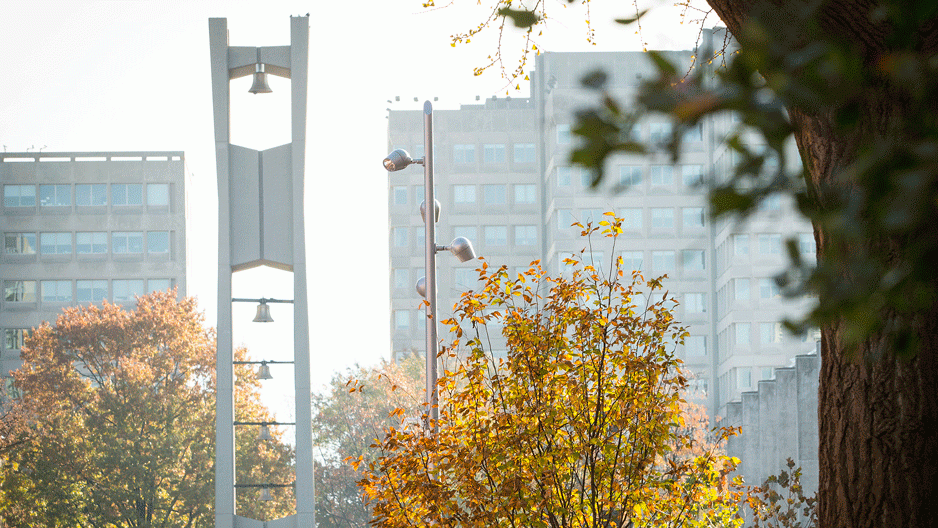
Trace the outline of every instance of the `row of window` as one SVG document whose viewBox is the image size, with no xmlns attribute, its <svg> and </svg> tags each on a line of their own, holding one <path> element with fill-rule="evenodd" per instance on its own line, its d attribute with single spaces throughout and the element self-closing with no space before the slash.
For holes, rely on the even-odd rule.
<svg viewBox="0 0 938 528">
<path fill-rule="evenodd" d="M 83 302 L 99 302 L 109 298 L 109 285 L 110 287 L 110 301 L 115 302 L 125 302 L 134 301 L 135 296 L 142 295 L 148 292 L 167 290 L 172 286 L 172 279 L 112 279 L 45 280 L 3 280 L 3 289 L 4 301 L 10 303 L 34 303 L 38 301 L 58 303 Z"/>
<path fill-rule="evenodd" d="M 478 190 L 479 185 L 469 184 L 452 185 L 452 202 L 457 205 L 466 205 L 479 203 L 480 201 L 486 205 L 508 205 L 508 184 L 487 184 L 481 185 L 481 194 Z M 512 189 L 512 205 L 525 205 L 537 203 L 537 186 L 533 184 L 513 184 Z M 392 186 L 391 192 L 393 205 L 408 205 L 409 186 Z M 414 203 L 422 203 L 424 199 L 424 185 L 413 186 Z"/>
<path fill-rule="evenodd" d="M 734 368 L 720 376 L 720 388 L 724 401 L 729 401 L 735 397 L 735 393 L 742 391 L 747 391 L 753 389 L 758 381 L 765 380 L 769 380 L 774 378 L 774 367 L 762 366 L 764 367 L 738 367 Z"/>
<path fill-rule="evenodd" d="M 146 205 L 156 207 L 168 207 L 170 203 L 170 183 L 133 184 L 101 184 L 7 184 L 3 186 L 4 207 L 34 207 L 38 204 L 42 207 L 68 207 L 73 205 L 80 207 L 108 206 L 108 187 L 110 187 L 110 204 L 114 206 L 143 206 L 145 199 Z"/>
<path fill-rule="evenodd" d="M 648 142 L 655 144 L 660 144 L 665 143 L 670 140 L 673 128 L 671 122 L 650 122 L 648 125 L 648 134 L 647 138 Z M 566 145 L 571 143 L 572 139 L 571 124 L 556 124 L 556 141 L 558 145 Z M 685 131 L 683 137 L 683 142 L 701 142 L 703 139 L 703 128 L 702 123 L 697 123 L 695 126 Z M 642 123 L 636 123 L 632 128 L 630 135 L 632 140 L 637 141 L 642 141 L 643 137 L 642 130 Z"/>
<path fill-rule="evenodd" d="M 650 208 L 650 227 L 654 229 L 673 230 L 675 226 L 675 213 L 679 210 L 683 229 L 704 228 L 706 221 L 704 207 L 689 207 L 677 209 L 672 207 L 663 208 Z M 573 223 L 578 222 L 584 225 L 590 221 L 595 225 L 602 220 L 608 220 L 603 209 L 582 209 L 578 211 L 571 209 L 557 209 L 556 216 L 558 229 L 570 229 Z M 617 211 L 616 215 L 622 219 L 622 230 L 639 231 L 643 229 L 645 224 L 645 208 L 624 208 Z"/>
<path fill-rule="evenodd" d="M 762 255 L 773 255 L 782 253 L 782 239 L 780 234 L 766 233 L 754 235 L 758 249 L 758 253 Z M 816 245 L 813 233 L 798 233 L 796 240 L 799 251 L 802 256 L 812 256 L 816 254 Z M 733 246 L 733 256 L 746 256 L 750 255 L 750 234 L 737 234 L 732 236 Z"/>
<path fill-rule="evenodd" d="M 619 165 L 618 170 L 618 178 L 616 182 L 620 187 L 637 187 L 647 180 L 652 187 L 673 187 L 675 183 L 675 165 Z M 573 166 L 558 166 L 556 172 L 556 184 L 558 188 L 571 187 L 575 185 L 582 187 L 590 187 L 592 179 L 592 173 L 585 168 Z M 692 188 L 701 184 L 703 180 L 703 166 L 696 164 L 677 165 L 681 174 L 677 176 L 685 187 Z"/>
<path fill-rule="evenodd" d="M 706 268 L 705 250 L 700 249 L 686 249 L 681 251 L 671 250 L 658 250 L 650 251 L 651 257 L 651 270 L 646 270 L 656 274 L 674 274 L 677 270 L 677 257 L 680 256 L 681 269 L 685 273 L 703 272 Z M 646 271 L 644 251 L 624 251 L 619 254 L 622 259 L 622 269 L 630 271 Z M 581 257 L 583 264 L 592 266 L 600 271 L 610 265 L 602 251 L 585 252 Z M 562 274 L 570 273 L 574 266 L 568 262 L 577 254 L 562 251 L 558 259 L 558 271 Z"/>
<path fill-rule="evenodd" d="M 483 164 L 506 164 L 510 151 L 512 162 L 517 163 L 533 164 L 536 160 L 536 149 L 534 143 L 516 143 L 509 145 L 498 143 L 486 143 L 481 145 L 482 160 Z M 452 161 L 456 164 L 474 164 L 478 161 L 476 144 L 454 144 L 452 151 Z M 415 158 L 422 158 L 424 154 L 424 148 L 423 144 L 417 144 L 411 154 Z"/>
<path fill-rule="evenodd" d="M 408 247 L 410 243 L 409 232 L 413 230 L 413 239 L 416 246 L 423 247 L 425 243 L 425 227 L 421 226 L 412 228 L 406 227 L 395 227 L 391 229 L 392 247 Z M 485 246 L 492 247 L 508 246 L 509 226 L 501 225 L 482 226 L 483 237 L 481 241 Z M 535 246 L 538 241 L 537 225 L 514 225 L 512 229 L 513 238 L 512 246 Z M 477 236 L 478 230 L 476 226 L 453 226 L 453 237 L 464 237 L 476 244 L 480 242 Z"/>
<path fill-rule="evenodd" d="M 9 255 L 34 255 L 38 252 L 43 255 L 104 255 L 108 253 L 108 236 L 110 235 L 110 252 L 116 255 L 141 255 L 145 252 L 151 255 L 166 255 L 170 253 L 171 231 L 113 231 L 109 233 L 103 231 L 98 232 L 42 232 L 38 233 L 28 232 L 8 232 L 4 234 L 4 254 Z"/>
</svg>

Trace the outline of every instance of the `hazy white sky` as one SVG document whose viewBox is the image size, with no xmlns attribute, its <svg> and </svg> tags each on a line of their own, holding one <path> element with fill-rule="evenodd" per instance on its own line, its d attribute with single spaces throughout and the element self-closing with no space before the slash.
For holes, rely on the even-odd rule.
<svg viewBox="0 0 938 528">
<path fill-rule="evenodd" d="M 208 17 L 227 17 L 231 46 L 289 45 L 289 16 L 310 13 L 310 80 L 308 121 L 306 213 L 314 387 L 327 383 L 332 374 L 356 363 L 371 364 L 389 356 L 388 320 L 387 175 L 379 163 L 386 153 L 386 108 L 418 108 L 424 99 L 440 97 L 434 108 L 443 109 L 505 92 L 505 82 L 495 71 L 475 78 L 471 71 L 494 52 L 493 41 L 482 38 L 453 49 L 448 35 L 466 30 L 488 11 L 473 0 L 456 0 L 457 6 L 425 12 L 421 0 L 297 1 L 35 1 L 4 0 L 0 17 L 0 142 L 8 152 L 45 147 L 44 151 L 184 150 L 191 179 L 190 192 L 188 293 L 196 297 L 212 326 L 216 315 L 217 203 L 208 38 Z M 635 15 L 632 1 L 596 0 L 591 7 L 598 32 L 598 47 L 585 43 L 584 7 L 561 0 L 548 0 L 554 20 L 540 46 L 546 51 L 637 50 L 643 46 L 634 31 L 608 21 Z M 272 95 L 249 95 L 250 76 L 232 82 L 232 142 L 254 148 L 265 148 L 289 142 L 287 81 L 271 77 Z M 246 343 L 258 359 L 286 359 L 291 356 L 292 315 L 286 305 L 273 305 L 273 325 L 235 324 L 235 343 Z M 692 49 L 698 26 L 680 23 L 678 10 L 661 1 L 642 27 L 649 49 Z M 236 275 L 234 295 L 292 298 L 289 274 L 257 270 Z M 278 366 L 273 375 L 282 376 L 265 387 L 270 404 L 282 409 L 279 419 L 288 419 L 293 400 L 281 387 L 292 372 Z M 239 306 L 234 318 L 249 322 L 254 306 Z M 512 95 L 527 96 L 525 85 Z M 399 95 L 402 102 L 386 103 Z"/>
</svg>

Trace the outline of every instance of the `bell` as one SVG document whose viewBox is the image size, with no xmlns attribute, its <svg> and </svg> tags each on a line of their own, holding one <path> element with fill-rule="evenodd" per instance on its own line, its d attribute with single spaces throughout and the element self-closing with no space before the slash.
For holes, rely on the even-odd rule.
<svg viewBox="0 0 938 528">
<path fill-rule="evenodd" d="M 252 322 L 274 322 L 270 315 L 269 308 L 265 300 L 261 300 L 260 304 L 258 305 L 256 315 Z"/>
<path fill-rule="evenodd" d="M 272 379 L 272 375 L 266 362 L 261 362 L 260 366 L 257 373 L 257 379 L 263 380 L 267 380 Z"/>
<path fill-rule="evenodd" d="M 269 86 L 267 80 L 267 75 L 263 63 L 257 63 L 252 86 L 248 91 L 253 94 L 264 93 L 271 93 L 272 91 Z"/>
<path fill-rule="evenodd" d="M 258 437 L 258 441 L 271 441 L 272 438 L 269 427 L 266 423 L 261 425 Z"/>
<path fill-rule="evenodd" d="M 260 500 L 263 501 L 272 501 L 273 499 L 267 486 L 265 486 L 261 489 Z"/>
</svg>

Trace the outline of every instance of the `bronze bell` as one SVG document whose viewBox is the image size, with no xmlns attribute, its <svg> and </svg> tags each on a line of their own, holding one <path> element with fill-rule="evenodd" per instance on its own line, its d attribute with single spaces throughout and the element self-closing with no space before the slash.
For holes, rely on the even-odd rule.
<svg viewBox="0 0 938 528">
<path fill-rule="evenodd" d="M 258 438 L 259 441 L 271 441 L 272 438 L 269 427 L 265 422 L 260 427 Z"/>
<path fill-rule="evenodd" d="M 270 314 L 269 307 L 265 300 L 261 300 L 260 304 L 258 305 L 256 315 L 252 322 L 274 322 Z"/>
<path fill-rule="evenodd" d="M 272 91 L 267 82 L 267 75 L 265 71 L 265 67 L 263 63 L 257 63 L 252 86 L 248 91 L 253 94 L 264 93 L 271 93 Z"/>
<path fill-rule="evenodd" d="M 263 380 L 267 380 L 272 379 L 272 376 L 269 367 L 266 362 L 261 362 L 260 366 L 257 373 L 257 379 Z"/>
<path fill-rule="evenodd" d="M 263 501 L 272 501 L 273 499 L 267 486 L 264 486 L 261 490 L 260 500 Z"/>
</svg>

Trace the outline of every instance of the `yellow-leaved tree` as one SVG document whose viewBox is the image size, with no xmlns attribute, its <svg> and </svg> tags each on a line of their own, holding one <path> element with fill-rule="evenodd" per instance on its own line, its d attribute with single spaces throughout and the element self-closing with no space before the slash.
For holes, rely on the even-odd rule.
<svg viewBox="0 0 938 528">
<path fill-rule="evenodd" d="M 644 280 L 640 273 L 623 269 L 620 258 L 608 265 L 587 263 L 577 255 L 565 261 L 571 272 L 550 278 L 536 261 L 528 271 L 512 280 L 504 267 L 493 271 L 484 262 L 479 271 L 483 288 L 463 294 L 449 323 L 456 341 L 442 352 L 448 366 L 440 382 L 440 420 L 427 429 L 402 422 L 402 427 L 389 429 L 376 447 L 381 451 L 376 460 L 359 462 L 361 485 L 371 501 L 376 526 L 522 527 L 733 526 L 741 524 L 736 508 L 742 492 L 725 478 L 737 462 L 719 454 L 713 443 L 703 447 L 694 427 L 687 427 L 682 393 L 686 385 L 675 350 L 687 333 L 671 316 L 676 301 L 662 290 L 662 279 Z M 608 212 L 607 220 L 583 229 L 584 237 L 607 236 L 614 249 L 622 224 Z M 733 432 L 717 430 L 722 437 Z"/>
</svg>

